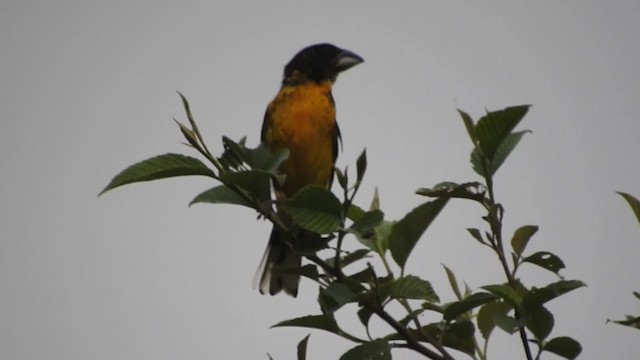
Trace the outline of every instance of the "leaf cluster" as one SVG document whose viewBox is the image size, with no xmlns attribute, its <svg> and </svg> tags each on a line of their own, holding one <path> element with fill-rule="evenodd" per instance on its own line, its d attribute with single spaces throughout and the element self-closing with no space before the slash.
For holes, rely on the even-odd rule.
<svg viewBox="0 0 640 360">
<path fill-rule="evenodd" d="M 212 165 L 207 165 L 199 159 L 179 154 L 164 154 L 132 165 L 114 177 L 101 193 L 128 184 L 177 176 L 200 175 L 213 178 L 218 184 L 198 194 L 190 203 L 232 204 L 249 208 L 291 235 L 291 247 L 309 261 L 302 268 L 276 270 L 300 275 L 316 283 L 319 289 L 317 301 L 319 312 L 279 322 L 273 327 L 299 327 L 326 331 L 354 342 L 355 346 L 341 356 L 341 360 L 364 359 L 391 359 L 392 349 L 409 349 L 432 359 L 453 359 L 452 349 L 477 359 L 486 359 L 490 336 L 497 328 L 510 334 L 519 333 L 527 359 L 533 359 L 530 343 L 538 345 L 537 359 L 545 351 L 573 360 L 581 351 L 580 343 L 567 336 L 549 338 L 554 326 L 554 316 L 547 307 L 547 302 L 585 285 L 580 281 L 563 279 L 558 275 L 565 265 L 559 257 L 547 251 L 528 252 L 529 245 L 539 227 L 526 224 L 515 231 L 507 249 L 502 233 L 504 207 L 497 201 L 494 189 L 494 176 L 527 131 L 513 131 L 528 111 L 529 106 L 516 106 L 488 113 L 476 122 L 465 112 L 459 111 L 473 145 L 470 157 L 472 167 L 483 181 L 443 182 L 431 188 L 418 189 L 417 194 L 430 198 L 397 220 L 388 220 L 381 209 L 377 190 L 367 210 L 357 206 L 354 201 L 367 169 L 366 150 L 357 158 L 354 179 L 348 169 L 335 169 L 339 196 L 326 189 L 312 186 L 301 189 L 294 197 L 282 200 L 272 200 L 271 186 L 286 180 L 278 170 L 288 156 L 288 151 L 273 152 L 261 145 L 254 148 L 247 147 L 245 138 L 235 142 L 223 136 L 224 153 L 217 156 L 210 153 L 195 122 L 186 98 L 180 94 L 189 125 L 176 121 L 187 145 L 195 150 Z M 496 254 L 505 275 L 505 280 L 482 286 L 473 292 L 466 284 L 462 290 L 453 270 L 444 267 L 453 295 L 453 300 L 442 300 L 428 280 L 404 271 L 418 241 L 424 240 L 428 228 L 451 200 L 470 201 L 479 205 L 487 226 L 485 230 L 474 228 L 467 229 L 472 238 Z M 520 266 L 537 266 L 558 276 L 558 280 L 542 287 L 528 287 L 518 275 Z M 359 334 L 345 331 L 335 315 L 347 305 L 354 305 L 363 330 Z M 300 245 L 295 230 L 300 228 L 323 235 L 321 243 Z M 388 333 L 374 333 L 370 325 L 373 316 L 388 324 Z M 298 344 L 298 359 L 305 359 L 309 335 Z M 393 316 L 389 310 L 392 304 L 404 310 L 405 315 Z M 356 246 L 357 250 L 347 251 L 342 247 L 347 240 Z M 371 263 L 375 257 L 382 266 L 377 268 Z M 424 318 L 436 319 L 423 325 Z"/>
</svg>

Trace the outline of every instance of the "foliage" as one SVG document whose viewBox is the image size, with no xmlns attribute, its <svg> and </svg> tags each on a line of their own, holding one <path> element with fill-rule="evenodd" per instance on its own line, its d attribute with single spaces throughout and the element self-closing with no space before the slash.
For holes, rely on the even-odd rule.
<svg viewBox="0 0 640 360">
<path fill-rule="evenodd" d="M 637 219 L 640 223 L 640 200 L 633 196 L 627 193 L 622 192 L 618 192 L 627 202 L 631 208 Z M 624 320 L 613 320 L 613 322 L 617 324 L 626 326 L 631 328 L 640 329 L 640 316 L 626 315 Z M 633 292 L 634 297 L 640 300 L 640 292 Z"/>
<path fill-rule="evenodd" d="M 340 359 L 391 359 L 393 349 L 410 349 L 432 359 L 453 359 L 454 350 L 476 359 L 487 359 L 489 339 L 496 330 L 518 335 L 527 359 L 539 359 L 545 351 L 570 359 L 576 358 L 581 350 L 580 344 L 572 338 L 564 336 L 551 337 L 555 322 L 547 303 L 585 285 L 580 281 L 563 279 L 558 273 L 566 266 L 557 255 L 547 251 L 529 252 L 532 240 L 538 229 L 536 225 L 523 225 L 507 240 L 503 234 L 504 208 L 495 195 L 494 176 L 527 132 L 514 130 L 530 109 L 528 105 L 509 107 L 502 110 L 488 112 L 476 122 L 465 112 L 459 111 L 472 143 L 471 165 L 481 180 L 458 183 L 443 182 L 432 187 L 418 189 L 416 193 L 429 199 L 398 220 L 385 219 L 376 194 L 370 207 L 366 210 L 353 203 L 367 168 L 366 151 L 357 159 L 355 181 L 347 169 L 336 169 L 339 197 L 328 190 L 316 187 L 303 188 L 293 197 L 278 204 L 279 214 L 271 195 L 271 183 L 283 181 L 283 175 L 278 172 L 279 165 L 289 156 L 286 151 L 274 153 L 263 147 L 248 148 L 243 138 L 238 142 L 223 137 L 224 152 L 217 157 L 209 152 L 193 118 L 186 98 L 180 94 L 189 124 L 177 123 L 187 143 L 211 163 L 212 168 L 195 158 L 174 154 L 161 155 L 131 166 L 116 176 L 100 194 L 126 184 L 185 175 L 203 175 L 215 179 L 219 184 L 197 195 L 190 203 L 232 204 L 250 208 L 285 231 L 289 231 L 282 215 L 296 226 L 324 235 L 327 241 L 306 249 L 295 248 L 310 262 L 299 269 L 285 269 L 317 282 L 319 286 L 318 312 L 279 322 L 273 327 L 299 327 L 326 331 L 354 342 L 354 347 L 343 354 Z M 467 286 L 462 290 L 454 272 L 445 266 L 444 271 L 454 296 L 444 297 L 436 293 L 428 280 L 404 271 L 418 241 L 423 240 L 428 228 L 450 201 L 469 201 L 478 205 L 487 229 L 467 228 L 473 239 L 497 255 L 498 265 L 504 272 L 504 278 L 472 290 Z M 559 280 L 540 287 L 529 286 L 519 275 L 519 268 L 533 265 L 552 273 Z M 348 304 L 354 305 L 364 331 L 358 334 L 346 332 L 335 317 Z M 375 315 L 393 330 L 387 334 L 373 333 L 369 322 Z M 357 239 L 360 249 L 346 252 L 342 247 L 347 236 Z M 298 359 L 306 359 L 308 335 L 298 345 Z M 396 319 L 390 312 L 392 303 L 405 310 L 405 315 Z M 383 268 L 376 268 L 368 261 L 372 257 L 378 258 Z M 421 317 L 427 314 L 436 320 L 423 325 Z M 399 271 L 392 271 L 391 260 L 398 266 Z M 294 242 L 296 232 L 290 232 Z M 534 355 L 531 344 L 537 347 Z"/>
</svg>

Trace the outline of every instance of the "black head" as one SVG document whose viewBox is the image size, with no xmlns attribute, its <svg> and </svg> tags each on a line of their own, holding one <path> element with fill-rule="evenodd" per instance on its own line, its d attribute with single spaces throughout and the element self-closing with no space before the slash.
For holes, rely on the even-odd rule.
<svg viewBox="0 0 640 360">
<path fill-rule="evenodd" d="M 363 62 L 363 58 L 356 54 L 347 50 L 341 49 L 333 45 L 325 43 L 326 44 L 318 44 L 307 47 L 298 52 L 289 63 L 285 66 L 283 83 L 288 84 L 295 84 L 310 81 L 319 83 L 328 80 L 332 82 L 336 80 L 338 74 L 343 71 Z"/>
</svg>

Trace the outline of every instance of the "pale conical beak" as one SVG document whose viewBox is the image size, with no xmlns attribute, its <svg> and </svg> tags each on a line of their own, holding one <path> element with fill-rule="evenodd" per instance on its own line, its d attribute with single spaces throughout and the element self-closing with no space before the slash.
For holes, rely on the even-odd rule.
<svg viewBox="0 0 640 360">
<path fill-rule="evenodd" d="M 337 72 L 341 72 L 346 70 L 360 63 L 364 62 L 364 59 L 358 55 L 350 51 L 343 49 L 336 57 L 336 64 L 335 68 Z"/>
</svg>

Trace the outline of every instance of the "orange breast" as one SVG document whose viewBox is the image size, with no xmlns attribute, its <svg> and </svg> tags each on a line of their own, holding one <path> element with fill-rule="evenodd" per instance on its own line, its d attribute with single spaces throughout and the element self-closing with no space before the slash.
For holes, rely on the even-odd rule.
<svg viewBox="0 0 640 360">
<path fill-rule="evenodd" d="M 309 84 L 287 87 L 283 87 L 276 97 L 269 105 L 265 119 L 265 129 L 263 135 L 263 142 L 272 149 L 288 148 L 290 152 L 289 158 L 283 164 L 281 170 L 287 175 L 283 189 L 285 196 L 290 197 L 303 187 L 308 185 L 327 186 L 332 175 L 332 171 L 337 133 L 335 122 L 335 108 L 331 95 L 331 82 L 320 84 Z"/>
</svg>

